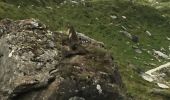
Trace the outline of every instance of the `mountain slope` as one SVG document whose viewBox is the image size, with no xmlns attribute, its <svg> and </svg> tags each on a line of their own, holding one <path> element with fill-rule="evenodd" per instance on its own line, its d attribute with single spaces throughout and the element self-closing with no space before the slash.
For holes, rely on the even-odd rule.
<svg viewBox="0 0 170 100">
<path fill-rule="evenodd" d="M 168 59 L 164 59 L 160 58 L 159 59 L 155 58 L 153 49 L 158 50 L 166 54 L 170 54 L 169 47 L 169 40 L 166 39 L 170 37 L 169 31 L 170 21 L 169 17 L 163 15 L 169 15 L 167 8 L 161 9 L 156 9 L 156 6 L 146 0 L 132 0 L 135 2 L 131 2 L 127 0 L 87 0 L 79 2 L 72 2 L 69 0 L 66 2 L 58 3 L 54 0 L 50 0 L 47 2 L 44 0 L 40 0 L 40 2 L 36 0 L 26 1 L 28 0 L 18 0 L 16 3 L 11 0 L 1 0 L 0 7 L 0 18 L 24 19 L 27 18 L 36 18 L 47 24 L 53 30 L 65 31 L 65 27 L 67 23 L 71 23 L 78 31 L 83 33 L 98 40 L 102 41 L 106 44 L 106 48 L 110 50 L 115 58 L 120 67 L 121 75 L 123 76 L 123 80 L 127 88 L 129 95 L 133 97 L 137 100 L 148 100 L 149 97 L 152 100 L 168 100 L 168 97 L 156 94 L 156 95 L 149 92 L 154 88 L 158 88 L 157 84 L 150 83 L 142 79 L 141 74 L 142 73 L 152 68 L 154 68 L 169 61 Z M 133 36 L 138 37 L 139 41 L 138 43 L 134 42 L 125 35 L 119 31 L 125 31 L 129 33 Z M 136 50 L 142 51 L 142 53 L 137 53 Z M 151 36 L 147 34 L 151 32 Z"/>
</svg>

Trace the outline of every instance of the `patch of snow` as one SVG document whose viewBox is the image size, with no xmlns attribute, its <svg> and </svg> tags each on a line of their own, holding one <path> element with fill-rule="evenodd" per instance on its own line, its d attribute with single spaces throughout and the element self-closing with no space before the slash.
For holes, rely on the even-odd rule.
<svg viewBox="0 0 170 100">
<path fill-rule="evenodd" d="M 50 9 L 52 10 L 53 8 L 49 6 L 45 8 Z"/>
<path fill-rule="evenodd" d="M 170 51 L 170 46 L 168 46 L 168 47 Z"/>
<path fill-rule="evenodd" d="M 143 52 L 139 49 L 135 49 L 135 52 L 141 54 Z"/>
<path fill-rule="evenodd" d="M 162 15 L 162 17 L 166 17 L 166 15 Z"/>
<path fill-rule="evenodd" d="M 165 38 L 169 41 L 170 41 L 170 38 L 168 37 Z"/>
<path fill-rule="evenodd" d="M 22 7 L 20 6 L 19 4 L 18 8 Z"/>
<path fill-rule="evenodd" d="M 148 50 L 147 53 L 150 54 L 151 54 L 151 51 Z"/>
<path fill-rule="evenodd" d="M 100 85 L 98 83 L 96 87 L 96 88 L 101 95 L 102 91 L 102 90 Z"/>
<path fill-rule="evenodd" d="M 117 19 L 117 16 L 113 15 L 109 16 L 113 19 Z"/>
<path fill-rule="evenodd" d="M 165 75 L 165 73 L 155 73 L 158 71 L 164 68 L 170 67 L 170 62 L 168 63 L 167 63 L 153 69 L 149 70 L 143 74 L 141 75 L 143 79 L 147 81 L 156 83 L 160 88 L 162 88 L 166 89 L 170 87 L 167 85 L 165 85 L 170 83 L 165 82 L 167 83 L 165 84 L 161 83 L 160 84 L 160 80 L 162 82 L 162 79 Z"/>
<path fill-rule="evenodd" d="M 98 20 L 100 19 L 96 17 L 95 19 Z"/>
<path fill-rule="evenodd" d="M 157 83 L 157 84 L 160 88 L 167 89 L 170 87 L 166 85 L 161 83 Z"/>
<path fill-rule="evenodd" d="M 143 79 L 149 82 L 153 82 L 154 80 L 151 76 L 145 73 L 143 73 L 142 76 Z"/>
<path fill-rule="evenodd" d="M 154 61 L 154 59 L 149 59 L 152 61 Z"/>
<path fill-rule="evenodd" d="M 152 36 L 152 34 L 148 31 L 146 31 L 146 33 L 148 36 Z"/>
<path fill-rule="evenodd" d="M 159 70 L 163 68 L 170 67 L 170 62 L 168 63 L 167 63 L 156 68 L 150 70 L 146 72 L 145 73 L 151 76 L 153 76 L 152 73 Z"/>
<path fill-rule="evenodd" d="M 62 3 L 66 4 L 68 2 L 66 0 Z"/>
<path fill-rule="evenodd" d="M 79 3 L 76 1 L 71 1 L 72 3 L 77 4 Z"/>
<path fill-rule="evenodd" d="M 154 53 L 161 57 L 165 59 L 169 59 L 169 56 L 159 51 L 154 50 Z"/>
<path fill-rule="evenodd" d="M 119 31 L 119 32 L 124 34 L 125 35 L 129 38 L 132 39 L 132 36 L 129 32 L 125 31 Z"/>
<path fill-rule="evenodd" d="M 127 30 L 127 28 L 123 26 L 122 27 L 121 25 L 122 29 Z"/>
<path fill-rule="evenodd" d="M 9 53 L 8 57 L 12 57 L 12 56 L 14 52 L 14 50 L 13 50 Z"/>
<path fill-rule="evenodd" d="M 157 4 L 159 4 L 159 2 L 154 2 Z"/>
<path fill-rule="evenodd" d="M 126 16 L 122 16 L 123 19 L 127 19 L 127 17 Z"/>
<path fill-rule="evenodd" d="M 131 43 L 128 41 L 125 43 L 128 45 Z"/>
</svg>

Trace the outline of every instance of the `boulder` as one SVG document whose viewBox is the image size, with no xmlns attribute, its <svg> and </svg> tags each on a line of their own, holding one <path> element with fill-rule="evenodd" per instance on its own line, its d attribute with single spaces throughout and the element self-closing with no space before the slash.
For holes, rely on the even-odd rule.
<svg viewBox="0 0 170 100">
<path fill-rule="evenodd" d="M 127 37 L 133 41 L 131 42 L 138 43 L 139 41 L 139 37 L 135 35 L 130 35 L 132 34 L 126 31 L 120 31 L 118 32 L 122 33 Z"/>
<path fill-rule="evenodd" d="M 5 19 L 0 21 L 0 70 L 0 100 L 128 100 L 122 88 L 124 88 L 121 77 L 119 73 L 118 66 L 114 62 L 113 57 L 108 53 L 106 49 L 93 45 L 87 44 L 89 45 L 84 46 L 80 44 L 77 44 L 74 49 L 70 47 L 71 46 L 62 40 L 67 41 L 68 35 L 57 32 L 52 32 L 43 24 L 40 21 L 33 19 L 20 20 L 14 21 L 10 19 Z M 72 56 L 63 56 L 70 52 L 72 52 Z"/>
</svg>

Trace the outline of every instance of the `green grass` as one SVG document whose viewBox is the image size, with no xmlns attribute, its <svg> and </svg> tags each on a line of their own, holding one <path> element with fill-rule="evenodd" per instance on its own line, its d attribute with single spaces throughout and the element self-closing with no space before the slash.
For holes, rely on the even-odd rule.
<svg viewBox="0 0 170 100">
<path fill-rule="evenodd" d="M 122 26 L 126 27 L 128 32 L 139 37 L 139 48 L 146 49 L 152 51 L 152 49 L 160 50 L 161 47 L 164 47 L 167 51 L 165 52 L 169 55 L 170 51 L 167 49 L 170 44 L 168 40 L 166 40 L 166 36 L 170 37 L 170 27 L 170 18 L 161 16 L 164 14 L 170 15 L 168 9 L 157 9 L 153 6 L 150 6 L 150 3 L 146 2 L 146 0 L 136 0 L 136 2 L 129 2 L 125 0 L 90 0 L 84 4 L 82 3 L 78 4 L 66 3 L 61 5 L 62 0 L 48 0 L 48 2 L 45 0 L 39 0 L 42 2 L 38 2 L 38 0 L 16 0 L 18 1 L 10 0 L 0 0 L 0 19 L 6 18 L 10 18 L 15 20 L 20 19 L 33 18 L 38 19 L 45 23 L 50 29 L 55 30 L 65 30 L 65 26 L 68 22 L 75 26 L 76 30 L 89 36 L 97 40 L 102 41 L 106 44 L 107 49 L 112 53 L 116 61 L 120 67 L 120 71 L 123 78 L 124 83 L 127 88 L 128 94 L 132 96 L 137 100 L 165 100 L 162 96 L 154 95 L 150 94 L 148 91 L 153 88 L 157 87 L 155 84 L 149 83 L 145 81 L 140 77 L 140 73 L 152 68 L 154 66 L 149 66 L 144 63 L 154 63 L 158 66 L 165 62 L 158 62 L 153 56 L 149 54 L 145 51 L 141 54 L 136 53 L 132 48 L 133 45 L 137 45 L 130 40 L 118 31 L 122 30 Z M 152 37 L 150 37 L 145 33 L 146 29 L 152 33 Z M 113 19 L 109 16 L 116 15 L 118 19 Z M 123 20 L 122 16 L 126 16 L 128 18 Z M 136 60 L 134 57 L 140 58 Z M 150 59 L 154 59 L 153 61 Z"/>
</svg>

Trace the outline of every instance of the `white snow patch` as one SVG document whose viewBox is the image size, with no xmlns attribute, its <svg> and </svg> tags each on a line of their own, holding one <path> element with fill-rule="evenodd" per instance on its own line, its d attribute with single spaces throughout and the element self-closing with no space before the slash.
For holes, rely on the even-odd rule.
<svg viewBox="0 0 170 100">
<path fill-rule="evenodd" d="M 170 62 L 168 63 L 167 63 L 156 68 L 150 70 L 146 72 L 145 73 L 151 76 L 153 76 L 152 73 L 159 70 L 163 68 L 170 67 Z"/>
<path fill-rule="evenodd" d="M 98 20 L 100 19 L 96 17 L 95 19 Z"/>
<path fill-rule="evenodd" d="M 96 88 L 101 95 L 102 91 L 102 90 L 100 85 L 98 83 L 96 87 Z"/>
<path fill-rule="evenodd" d="M 129 38 L 130 38 L 131 40 L 132 36 L 129 32 L 125 31 L 119 31 L 119 32 L 124 34 L 125 35 Z"/>
<path fill-rule="evenodd" d="M 120 26 L 122 27 L 122 29 L 126 30 L 128 29 L 124 26 Z"/>
<path fill-rule="evenodd" d="M 72 3 L 77 4 L 79 3 L 76 1 L 71 1 Z"/>
<path fill-rule="evenodd" d="M 116 19 L 118 17 L 114 15 L 109 16 L 113 19 Z"/>
<path fill-rule="evenodd" d="M 167 89 L 170 87 L 166 85 L 161 83 L 157 83 L 157 84 L 160 88 Z"/>
<path fill-rule="evenodd" d="M 157 4 L 159 4 L 159 2 L 154 2 Z"/>
<path fill-rule="evenodd" d="M 165 54 L 159 51 L 154 50 L 154 53 L 161 57 L 165 59 L 170 59 L 168 58 L 170 57 Z"/>
<path fill-rule="evenodd" d="M 148 31 L 146 31 L 146 33 L 148 36 L 152 36 L 152 34 Z"/>
<path fill-rule="evenodd" d="M 49 6 L 45 8 L 50 9 L 52 10 L 53 8 Z"/>
<path fill-rule="evenodd" d="M 149 70 L 143 74 L 141 75 L 143 79 L 147 81 L 156 83 L 160 88 L 162 88 L 166 89 L 170 87 L 165 84 L 161 83 L 160 82 L 159 77 L 163 76 L 166 74 L 164 73 L 160 74 L 162 73 L 158 74 L 152 74 L 155 72 L 160 70 L 164 68 L 170 67 L 170 62 L 168 63 L 167 63 L 153 69 Z"/>
<path fill-rule="evenodd" d="M 141 54 L 143 52 L 139 49 L 135 49 L 135 52 Z"/>
<path fill-rule="evenodd" d="M 145 73 L 143 73 L 142 76 L 143 79 L 149 82 L 153 82 L 154 80 L 151 76 Z"/>
<path fill-rule="evenodd" d="M 128 18 L 126 16 L 122 16 L 123 20 L 124 19 Z"/>
<path fill-rule="evenodd" d="M 19 4 L 18 8 L 22 7 L 20 6 Z"/>
<path fill-rule="evenodd" d="M 13 50 L 9 53 L 8 57 L 12 57 L 12 56 L 14 52 L 14 50 Z"/>
<path fill-rule="evenodd" d="M 170 40 L 170 38 L 168 37 L 166 37 L 169 42 Z"/>
</svg>

